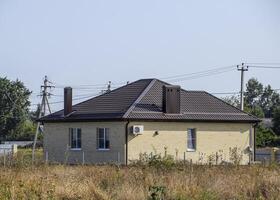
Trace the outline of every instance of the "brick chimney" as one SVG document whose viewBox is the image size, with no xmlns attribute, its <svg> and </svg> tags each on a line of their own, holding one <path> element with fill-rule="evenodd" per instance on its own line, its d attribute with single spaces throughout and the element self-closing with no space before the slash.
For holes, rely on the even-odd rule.
<svg viewBox="0 0 280 200">
<path fill-rule="evenodd" d="M 70 87 L 65 87 L 64 90 L 64 116 L 65 116 L 69 115 L 72 111 L 72 88 Z"/>
<path fill-rule="evenodd" d="M 174 85 L 164 85 L 163 88 L 163 111 L 164 113 L 173 114 L 179 114 L 180 112 L 180 90 L 181 90 L 180 86 Z"/>
</svg>

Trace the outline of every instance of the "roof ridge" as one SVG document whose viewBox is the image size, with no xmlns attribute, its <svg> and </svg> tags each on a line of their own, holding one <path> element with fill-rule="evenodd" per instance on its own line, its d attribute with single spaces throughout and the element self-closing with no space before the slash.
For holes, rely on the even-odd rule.
<svg viewBox="0 0 280 200">
<path fill-rule="evenodd" d="M 132 104 L 128 109 L 123 116 L 123 118 L 127 118 L 128 116 L 135 107 L 137 103 L 139 103 L 141 100 L 147 93 L 157 80 L 158 79 L 151 79 L 151 82 L 149 84 L 143 91 L 139 96 Z"/>
</svg>

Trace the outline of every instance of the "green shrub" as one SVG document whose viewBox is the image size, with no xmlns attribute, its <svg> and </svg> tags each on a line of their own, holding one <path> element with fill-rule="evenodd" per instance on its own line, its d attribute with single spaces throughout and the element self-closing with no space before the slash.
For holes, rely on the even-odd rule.
<svg viewBox="0 0 280 200">
<path fill-rule="evenodd" d="M 149 195 L 148 199 L 151 200 L 163 200 L 166 194 L 166 187 L 164 186 L 150 186 L 149 189 Z"/>
<path fill-rule="evenodd" d="M 140 155 L 140 158 L 138 162 L 137 160 L 135 164 L 146 165 L 152 167 L 154 167 L 164 169 L 168 169 L 172 168 L 176 164 L 174 159 L 173 156 L 169 155 L 161 156 L 161 154 L 150 154 L 144 153 Z"/>
</svg>

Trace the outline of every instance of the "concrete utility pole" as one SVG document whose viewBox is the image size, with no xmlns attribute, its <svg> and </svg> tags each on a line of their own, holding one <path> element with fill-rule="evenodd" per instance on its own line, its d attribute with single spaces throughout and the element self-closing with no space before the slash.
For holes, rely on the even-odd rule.
<svg viewBox="0 0 280 200">
<path fill-rule="evenodd" d="M 111 81 L 109 81 L 107 87 L 107 92 L 110 92 L 111 90 Z"/>
<path fill-rule="evenodd" d="M 38 118 L 45 116 L 46 112 L 47 107 L 50 114 L 51 112 L 51 111 L 48 99 L 51 95 L 52 94 L 48 92 L 48 89 L 54 88 L 55 87 L 47 84 L 51 83 L 48 79 L 46 75 L 44 79 L 44 84 L 40 86 L 42 91 L 40 95 L 42 98 L 41 105 L 40 103 L 39 110 L 39 114 Z M 35 158 L 35 152 L 38 135 L 41 123 L 39 122 L 38 121 L 36 131 L 33 144 L 32 157 L 32 163 L 34 162 Z"/>
<path fill-rule="evenodd" d="M 101 94 L 105 94 L 111 91 L 111 86 L 112 82 L 110 80 L 107 84 L 106 88 L 107 86 L 107 88 L 103 90 L 101 90 Z"/>
<path fill-rule="evenodd" d="M 247 71 L 248 71 L 248 66 L 245 66 L 243 62 L 241 65 L 237 65 L 237 70 L 240 71 L 241 71 L 241 83 L 240 98 L 240 109 L 243 110 L 244 110 L 244 72 Z"/>
</svg>

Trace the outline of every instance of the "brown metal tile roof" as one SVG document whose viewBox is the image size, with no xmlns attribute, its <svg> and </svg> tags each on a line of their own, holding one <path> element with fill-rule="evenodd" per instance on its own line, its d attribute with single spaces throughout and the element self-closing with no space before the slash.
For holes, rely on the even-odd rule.
<svg viewBox="0 0 280 200">
<path fill-rule="evenodd" d="M 160 120 L 165 121 L 221 121 L 244 122 L 255 122 L 259 121 L 257 118 L 242 111 L 228 104 L 214 96 L 204 91 L 188 91 L 181 89 L 181 114 L 166 114 L 162 112 L 162 90 L 164 85 L 171 85 L 156 79 L 142 79 L 124 86 L 105 94 L 93 98 L 73 106 L 74 113 L 67 117 L 63 117 L 63 110 L 41 118 L 40 121 L 87 121 L 110 120 L 124 120 L 128 119 L 133 120 L 149 120 L 156 121 Z"/>
</svg>

